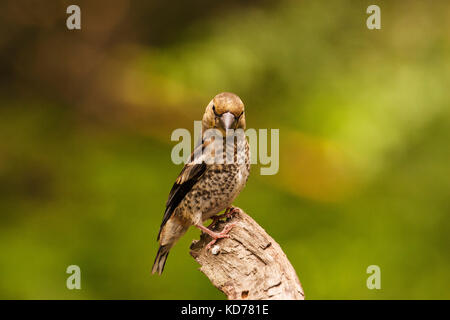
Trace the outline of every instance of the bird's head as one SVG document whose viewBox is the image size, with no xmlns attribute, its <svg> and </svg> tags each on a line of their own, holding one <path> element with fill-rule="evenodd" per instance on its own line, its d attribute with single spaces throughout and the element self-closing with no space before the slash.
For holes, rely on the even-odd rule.
<svg viewBox="0 0 450 320">
<path fill-rule="evenodd" d="M 207 129 L 212 129 L 214 128 L 220 130 L 225 137 L 227 134 L 227 130 L 232 129 L 234 130 L 239 129 L 245 130 L 246 124 L 245 122 L 244 105 L 240 98 L 236 94 L 225 92 L 217 95 L 213 98 L 206 108 L 202 122 L 202 128 L 204 133 Z"/>
</svg>

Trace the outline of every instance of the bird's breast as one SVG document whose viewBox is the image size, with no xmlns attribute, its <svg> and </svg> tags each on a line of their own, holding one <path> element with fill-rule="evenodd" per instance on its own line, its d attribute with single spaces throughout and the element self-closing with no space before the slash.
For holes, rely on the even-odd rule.
<svg viewBox="0 0 450 320">
<path fill-rule="evenodd" d="M 201 219 L 205 221 L 231 205 L 235 198 L 237 197 L 244 187 L 248 178 L 250 166 L 249 149 L 246 145 L 243 154 L 238 155 L 237 162 L 229 164 L 212 164 L 208 165 L 206 170 L 202 177 L 194 186 L 180 205 L 186 216 L 201 214 Z"/>
</svg>

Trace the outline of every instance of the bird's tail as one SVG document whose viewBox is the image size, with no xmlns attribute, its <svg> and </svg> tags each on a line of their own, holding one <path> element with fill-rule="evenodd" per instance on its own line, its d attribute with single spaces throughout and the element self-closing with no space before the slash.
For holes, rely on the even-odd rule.
<svg viewBox="0 0 450 320">
<path fill-rule="evenodd" d="M 166 261 L 167 258 L 171 247 L 168 245 L 160 245 L 152 268 L 152 273 L 153 275 L 156 271 L 160 276 L 162 274 Z"/>
</svg>

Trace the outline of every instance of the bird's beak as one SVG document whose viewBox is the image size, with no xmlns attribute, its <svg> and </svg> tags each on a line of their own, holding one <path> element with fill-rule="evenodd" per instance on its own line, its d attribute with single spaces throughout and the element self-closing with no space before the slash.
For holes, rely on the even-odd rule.
<svg viewBox="0 0 450 320">
<path fill-rule="evenodd" d="M 227 112 L 223 114 L 222 115 L 220 118 L 220 123 L 223 128 L 225 131 L 233 128 L 234 130 L 235 117 L 231 112 Z"/>
</svg>

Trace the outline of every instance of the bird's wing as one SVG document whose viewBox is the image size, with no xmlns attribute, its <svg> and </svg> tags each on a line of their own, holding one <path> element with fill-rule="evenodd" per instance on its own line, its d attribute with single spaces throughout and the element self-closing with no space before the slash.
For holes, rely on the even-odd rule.
<svg viewBox="0 0 450 320">
<path fill-rule="evenodd" d="M 159 240 L 161 232 L 164 226 L 171 216 L 176 208 L 184 198 L 186 195 L 199 180 L 206 170 L 207 166 L 203 158 L 202 151 L 206 145 L 205 141 L 197 146 L 192 154 L 191 153 L 190 162 L 186 163 L 178 177 L 175 182 L 169 194 L 168 199 L 166 203 L 166 207 L 157 240 Z M 196 154 L 200 155 L 194 161 L 194 155 L 198 155 Z"/>
</svg>

